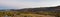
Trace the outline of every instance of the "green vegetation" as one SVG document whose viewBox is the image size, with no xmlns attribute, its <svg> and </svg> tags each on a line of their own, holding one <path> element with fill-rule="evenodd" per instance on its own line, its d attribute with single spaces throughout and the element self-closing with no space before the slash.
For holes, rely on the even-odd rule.
<svg viewBox="0 0 60 17">
<path fill-rule="evenodd" d="M 18 15 L 23 14 L 36 14 L 47 15 L 51 15 L 55 16 L 55 15 L 59 14 L 60 17 L 60 13 L 50 12 L 14 12 L 10 11 L 8 12 L 0 12 L 0 16 L 4 15 L 13 16 L 14 16 L 14 14 Z"/>
</svg>

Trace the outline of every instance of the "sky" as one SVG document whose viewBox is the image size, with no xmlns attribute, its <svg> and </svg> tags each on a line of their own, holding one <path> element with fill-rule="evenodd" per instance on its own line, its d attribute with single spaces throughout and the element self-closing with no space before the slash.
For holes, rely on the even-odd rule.
<svg viewBox="0 0 60 17">
<path fill-rule="evenodd" d="M 60 0 L 0 0 L 0 9 L 16 9 L 27 8 L 31 8 L 42 7 L 53 7 L 59 5 L 60 5 Z"/>
</svg>

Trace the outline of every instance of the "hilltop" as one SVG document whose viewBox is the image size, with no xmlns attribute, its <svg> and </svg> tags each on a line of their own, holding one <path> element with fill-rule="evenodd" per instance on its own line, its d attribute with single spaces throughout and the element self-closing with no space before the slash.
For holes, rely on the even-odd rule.
<svg viewBox="0 0 60 17">
<path fill-rule="evenodd" d="M 25 12 L 36 12 L 45 11 L 43 12 L 47 11 L 48 13 L 48 11 L 55 12 L 60 12 L 60 6 L 55 6 L 57 7 L 44 7 L 34 8 L 30 8 L 18 9 L 10 9 L 0 10 L 1 11 L 14 11 Z"/>
<path fill-rule="evenodd" d="M 23 9 L 11 10 L 14 11 L 25 11 L 32 12 L 43 11 L 53 11 L 51 12 L 55 11 L 60 12 L 60 6 L 55 6 L 57 7 L 50 7 L 38 8 L 27 8 Z"/>
</svg>

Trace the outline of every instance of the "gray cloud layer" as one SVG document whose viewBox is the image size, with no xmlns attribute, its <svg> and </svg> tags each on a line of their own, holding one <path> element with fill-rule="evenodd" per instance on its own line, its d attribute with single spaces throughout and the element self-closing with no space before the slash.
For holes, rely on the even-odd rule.
<svg viewBox="0 0 60 17">
<path fill-rule="evenodd" d="M 30 8 L 41 7 L 48 7 L 58 5 L 60 5 L 60 0 L 0 0 L 0 8 L 9 8 L 7 9 L 12 8 L 16 9 L 25 8 Z"/>
</svg>

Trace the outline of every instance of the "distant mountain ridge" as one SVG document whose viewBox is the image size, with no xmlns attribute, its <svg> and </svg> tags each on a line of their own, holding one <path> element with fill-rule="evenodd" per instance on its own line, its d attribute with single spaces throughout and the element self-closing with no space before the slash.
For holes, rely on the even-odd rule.
<svg viewBox="0 0 60 17">
<path fill-rule="evenodd" d="M 51 7 L 39 8 L 32 8 L 22 9 L 19 11 L 28 11 L 29 13 L 29 11 L 33 12 L 42 11 L 56 11 L 60 12 L 60 6 L 55 6 L 57 7 Z"/>
<path fill-rule="evenodd" d="M 59 11 L 60 13 L 60 6 L 55 6 L 57 7 L 51 7 L 39 8 L 31 8 L 19 9 L 13 9 L 1 10 L 0 11 L 26 11 L 31 12 L 29 11 L 33 12 L 42 11 Z"/>
</svg>

